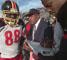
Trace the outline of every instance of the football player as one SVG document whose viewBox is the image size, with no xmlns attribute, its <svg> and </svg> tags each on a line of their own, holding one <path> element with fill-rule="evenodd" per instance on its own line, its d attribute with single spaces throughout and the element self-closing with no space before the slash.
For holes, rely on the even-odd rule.
<svg viewBox="0 0 67 60">
<path fill-rule="evenodd" d="M 6 0 L 8 1 L 6 1 L 2 4 L 3 18 L 4 18 L 3 21 L 5 24 L 4 25 L 0 27 L 0 60 L 22 60 L 22 55 L 20 51 L 21 51 L 20 47 L 21 43 L 19 42 L 23 42 L 22 31 L 22 25 L 18 24 L 19 20 L 19 9 L 17 4 L 15 3 L 17 2 Z"/>
</svg>

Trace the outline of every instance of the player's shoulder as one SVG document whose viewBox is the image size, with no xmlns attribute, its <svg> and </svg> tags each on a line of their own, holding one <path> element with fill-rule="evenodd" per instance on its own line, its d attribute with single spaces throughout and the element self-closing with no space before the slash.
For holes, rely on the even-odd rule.
<svg viewBox="0 0 67 60">
<path fill-rule="evenodd" d="M 0 27 L 5 26 L 5 24 L 3 20 L 0 20 Z"/>
<path fill-rule="evenodd" d="M 14 26 L 16 27 L 21 27 L 23 26 L 18 24 L 16 25 Z"/>
<path fill-rule="evenodd" d="M 0 33 L 5 27 L 6 26 L 1 26 L 3 27 L 0 27 Z"/>
<path fill-rule="evenodd" d="M 0 20 L 0 31 L 1 31 L 5 28 L 5 24 L 3 20 Z"/>
</svg>

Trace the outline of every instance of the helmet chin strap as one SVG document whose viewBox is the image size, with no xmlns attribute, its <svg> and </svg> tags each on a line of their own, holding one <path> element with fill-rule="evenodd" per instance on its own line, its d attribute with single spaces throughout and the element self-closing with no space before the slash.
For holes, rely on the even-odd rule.
<svg viewBox="0 0 67 60">
<path fill-rule="evenodd" d="M 5 17 L 4 20 L 5 24 L 12 26 L 17 25 L 18 21 L 18 20 L 13 19 L 12 21 L 11 18 L 9 18 Z"/>
</svg>

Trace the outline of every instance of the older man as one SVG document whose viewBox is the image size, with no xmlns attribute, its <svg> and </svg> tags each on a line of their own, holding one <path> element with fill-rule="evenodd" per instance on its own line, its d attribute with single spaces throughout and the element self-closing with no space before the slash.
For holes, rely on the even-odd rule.
<svg viewBox="0 0 67 60">
<path fill-rule="evenodd" d="M 52 28 L 49 23 L 48 21 L 43 18 L 40 17 L 40 13 L 39 10 L 35 9 L 31 9 L 27 15 L 29 17 L 29 21 L 32 26 L 33 24 L 32 32 L 30 32 L 30 33 L 27 39 L 29 39 L 27 40 L 31 42 L 27 44 L 31 45 L 34 55 L 33 54 L 34 58 L 37 58 L 35 60 L 39 60 L 37 59 L 42 60 L 46 60 L 44 59 L 49 60 L 54 60 L 54 56 L 53 45 L 54 47 L 53 43 L 54 39 L 53 41 L 53 32 Z M 38 56 L 39 58 L 36 57 Z M 38 46 L 40 47 L 37 47 Z M 42 48 L 44 49 L 41 49 Z M 49 58 L 48 59 L 48 57 L 49 57 Z"/>
</svg>

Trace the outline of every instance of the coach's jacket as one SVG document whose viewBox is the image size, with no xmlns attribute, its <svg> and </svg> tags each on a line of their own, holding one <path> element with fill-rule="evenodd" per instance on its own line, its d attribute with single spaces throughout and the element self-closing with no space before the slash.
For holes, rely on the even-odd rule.
<svg viewBox="0 0 67 60">
<path fill-rule="evenodd" d="M 42 18 L 39 24 L 35 34 L 34 36 L 34 40 L 35 42 L 39 42 L 41 45 L 42 46 L 45 48 L 51 49 L 53 44 L 53 32 L 52 28 L 49 23 L 50 22 L 48 22 Z M 32 31 L 30 31 L 30 33 L 28 37 L 28 40 L 32 41 Z M 50 55 L 49 53 L 48 55 Z M 53 54 L 53 51 L 52 52 Z"/>
<path fill-rule="evenodd" d="M 37 29 L 34 37 L 34 41 L 39 42 L 43 41 L 44 38 L 47 37 L 51 38 L 53 36 L 49 35 L 53 33 L 51 33 L 52 31 L 50 30 L 52 30 L 48 22 L 43 19 L 42 18 Z M 33 29 L 31 29 L 32 31 L 30 31 L 30 35 L 28 36 L 28 40 L 32 40 L 32 34 Z"/>
</svg>

